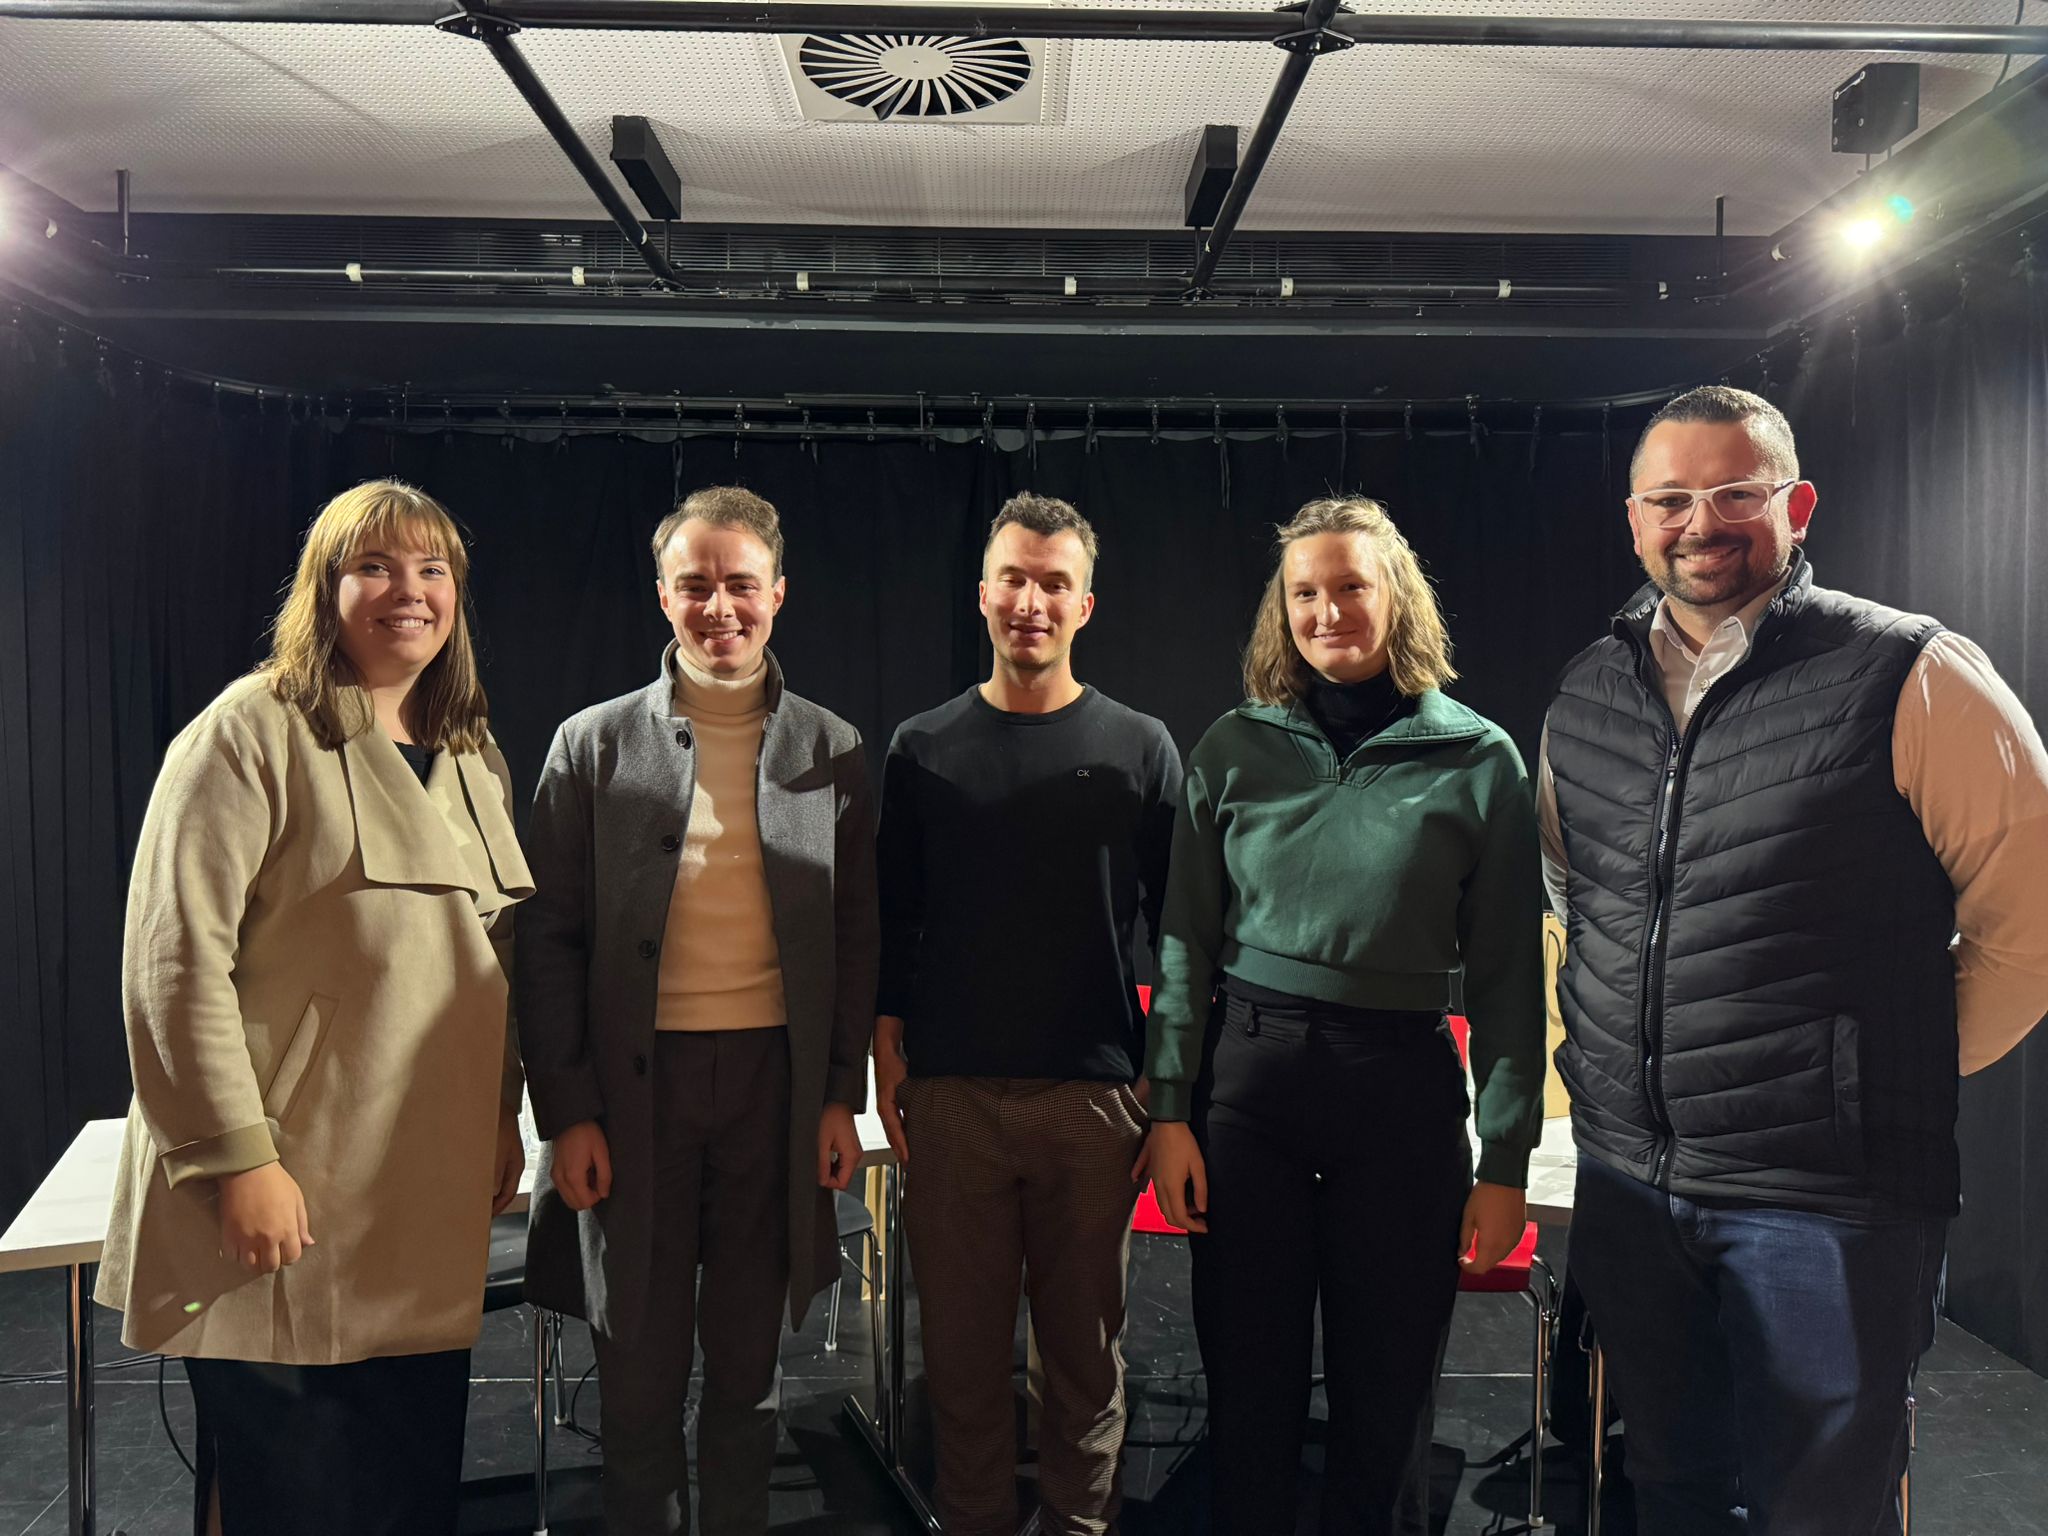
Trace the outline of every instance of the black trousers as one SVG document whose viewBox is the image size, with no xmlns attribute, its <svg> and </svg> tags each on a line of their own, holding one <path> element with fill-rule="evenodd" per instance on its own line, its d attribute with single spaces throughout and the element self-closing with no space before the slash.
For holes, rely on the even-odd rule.
<svg viewBox="0 0 2048 1536">
<path fill-rule="evenodd" d="M 1213 1019 L 1194 1123 L 1208 1165 L 1209 1233 L 1191 1238 L 1194 1317 L 1208 1382 L 1215 1530 L 1219 1536 L 1280 1536 L 1296 1529 L 1296 1488 L 1310 1399 L 1315 1316 L 1320 1301 L 1329 1427 L 1319 1531 L 1325 1536 L 1388 1536 L 1408 1526 L 1403 1510 L 1420 1474 L 1440 1351 L 1457 1290 L 1457 1238 L 1471 1178 L 1466 1089 L 1454 1042 L 1438 1016 L 1252 1002 L 1225 992 Z"/>
<path fill-rule="evenodd" d="M 457 1525 L 471 1351 L 458 1350 L 314 1367 L 188 1357 L 185 1364 L 197 1408 L 195 1532 L 204 1535 L 209 1492 L 218 1481 L 223 1536 L 452 1536 Z"/>
<path fill-rule="evenodd" d="M 704 1372 L 697 1435 L 698 1523 L 704 1536 L 758 1536 L 766 1531 L 779 1428 L 781 1331 L 789 1279 L 790 1062 L 786 1029 L 776 1028 L 715 1032 L 660 1032 L 654 1054 L 654 1236 L 650 1257 L 652 1302 L 632 1332 L 613 1336 L 593 1330 L 600 1394 L 605 1526 L 610 1536 L 675 1536 L 691 1528 L 685 1413 L 693 1359 L 700 1342 Z"/>
</svg>

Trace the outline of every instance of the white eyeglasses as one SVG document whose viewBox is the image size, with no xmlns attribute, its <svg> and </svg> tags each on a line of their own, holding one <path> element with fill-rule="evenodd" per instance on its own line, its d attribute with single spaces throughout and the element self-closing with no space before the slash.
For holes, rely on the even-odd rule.
<svg viewBox="0 0 2048 1536">
<path fill-rule="evenodd" d="M 1798 481 L 1790 478 L 1782 482 L 1738 481 L 1703 490 L 1669 487 L 1633 494 L 1628 499 L 1640 516 L 1664 529 L 1682 527 L 1689 521 L 1698 502 L 1708 501 L 1718 519 L 1726 523 L 1743 523 L 1764 517 L 1774 499 Z"/>
</svg>

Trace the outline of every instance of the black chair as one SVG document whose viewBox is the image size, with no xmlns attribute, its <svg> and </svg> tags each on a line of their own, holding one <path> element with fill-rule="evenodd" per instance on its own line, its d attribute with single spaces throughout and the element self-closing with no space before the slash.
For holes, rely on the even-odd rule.
<svg viewBox="0 0 2048 1536">
<path fill-rule="evenodd" d="M 879 1356 L 881 1335 L 880 1317 L 879 1248 L 872 1214 L 862 1201 L 843 1191 L 835 1194 L 835 1212 L 838 1238 L 844 1260 L 846 1243 L 855 1236 L 862 1240 L 865 1263 L 856 1263 L 855 1270 L 869 1290 L 871 1343 Z M 825 1348 L 828 1352 L 837 1352 L 839 1315 L 844 1276 L 843 1272 L 831 1288 Z"/>
</svg>

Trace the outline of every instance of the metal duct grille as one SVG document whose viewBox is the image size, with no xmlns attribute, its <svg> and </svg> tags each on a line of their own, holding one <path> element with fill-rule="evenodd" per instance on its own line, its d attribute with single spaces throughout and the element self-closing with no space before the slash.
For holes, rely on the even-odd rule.
<svg viewBox="0 0 2048 1536">
<path fill-rule="evenodd" d="M 872 111 L 877 119 L 954 117 L 976 113 L 1012 98 L 1030 79 L 1033 60 L 1017 39 L 898 35 L 818 34 L 804 38 L 797 61 L 805 77 L 832 97 Z"/>
</svg>

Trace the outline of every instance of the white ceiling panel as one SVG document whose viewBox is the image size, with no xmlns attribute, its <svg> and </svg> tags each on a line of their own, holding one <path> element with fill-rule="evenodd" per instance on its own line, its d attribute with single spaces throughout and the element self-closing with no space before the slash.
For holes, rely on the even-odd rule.
<svg viewBox="0 0 2048 1536">
<path fill-rule="evenodd" d="M 1727 194 L 1732 233 L 1771 231 L 1849 179 L 1861 161 L 1828 152 L 1829 92 L 1872 54 L 1361 46 L 1317 61 L 1244 222 L 1250 229 L 1697 233 L 1711 228 L 1713 196 Z M 111 207 L 115 168 L 132 169 L 137 210 L 594 219 L 591 197 L 480 44 L 422 28 L 52 22 L 0 20 L 0 161 L 91 210 Z M 1202 123 L 1254 124 L 1281 58 L 1267 45 L 1094 40 L 1048 43 L 1038 123 L 806 121 L 775 37 L 680 33 L 527 31 L 518 44 L 601 158 L 614 112 L 654 118 L 683 175 L 686 218 L 709 222 L 811 222 L 909 226 L 1171 229 L 1179 226 L 1182 180 Z M 1353 0 L 1359 12 L 2011 23 L 2014 0 L 1646 0 L 1628 12 L 1611 0 Z M 1998 58 L 1922 55 L 1923 131 L 1989 89 Z"/>
</svg>

